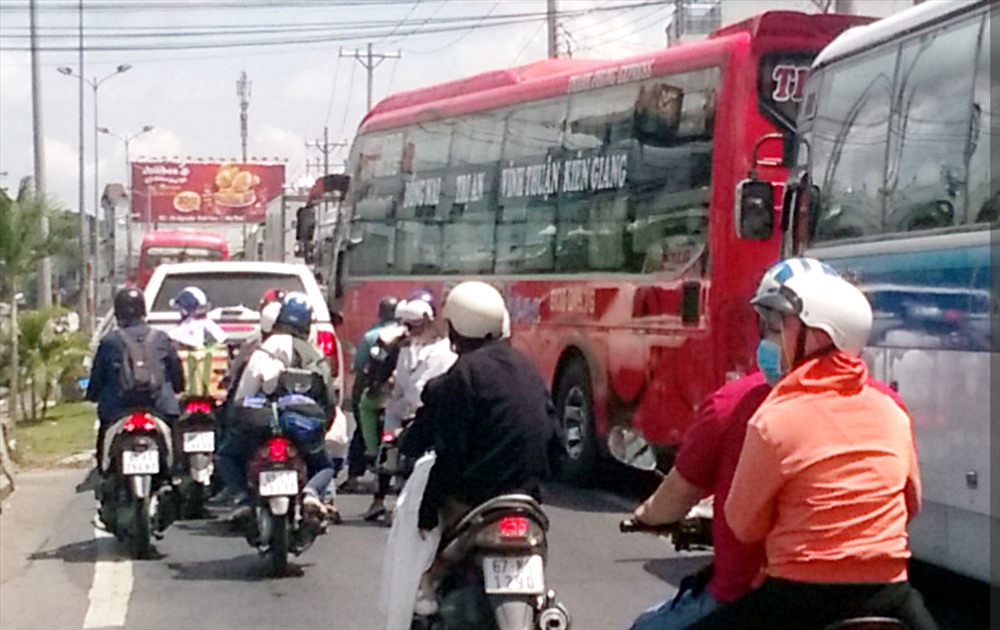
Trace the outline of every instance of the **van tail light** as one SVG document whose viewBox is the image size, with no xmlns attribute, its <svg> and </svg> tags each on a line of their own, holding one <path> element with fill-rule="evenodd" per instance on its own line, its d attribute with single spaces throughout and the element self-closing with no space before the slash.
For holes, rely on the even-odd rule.
<svg viewBox="0 0 1000 630">
<path fill-rule="evenodd" d="M 273 462 L 284 462 L 288 460 L 289 456 L 288 440 L 284 438 L 272 438 L 268 444 L 269 459 Z"/>
<path fill-rule="evenodd" d="M 189 414 L 199 413 L 210 414 L 213 409 L 212 405 L 210 402 L 203 400 L 191 400 L 186 403 L 185 408 L 185 412 Z"/>
<path fill-rule="evenodd" d="M 333 331 L 321 330 L 317 332 L 317 345 L 324 355 L 329 359 L 333 376 L 337 377 L 339 369 L 337 353 L 338 350 L 336 337 Z"/>
<path fill-rule="evenodd" d="M 143 431 L 156 431 L 156 423 L 152 417 L 145 413 L 140 412 L 131 414 L 124 424 L 123 430 L 128 432 Z"/>
<path fill-rule="evenodd" d="M 499 532 L 502 539 L 522 539 L 526 537 L 528 532 L 529 526 L 528 519 L 521 516 L 507 516 L 501 518 L 499 522 Z"/>
</svg>

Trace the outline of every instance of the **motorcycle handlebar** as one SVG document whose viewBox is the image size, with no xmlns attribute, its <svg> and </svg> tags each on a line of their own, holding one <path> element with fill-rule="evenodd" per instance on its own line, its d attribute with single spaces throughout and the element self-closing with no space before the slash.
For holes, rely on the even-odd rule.
<svg viewBox="0 0 1000 630">
<path fill-rule="evenodd" d="M 676 527 L 675 523 L 666 524 L 650 525 L 641 522 L 633 518 L 627 518 L 620 521 L 619 526 L 620 533 L 633 533 L 642 532 L 662 534 L 669 534 L 674 532 Z"/>
</svg>

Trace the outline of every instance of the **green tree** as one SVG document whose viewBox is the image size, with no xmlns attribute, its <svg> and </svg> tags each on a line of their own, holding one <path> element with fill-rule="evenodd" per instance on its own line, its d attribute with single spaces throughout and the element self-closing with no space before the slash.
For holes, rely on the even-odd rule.
<svg viewBox="0 0 1000 630">
<path fill-rule="evenodd" d="M 51 222 L 48 236 L 43 236 L 41 230 L 41 217 L 52 217 L 64 209 L 52 197 L 36 195 L 32 178 L 26 176 L 21 182 L 16 198 L 12 198 L 0 188 L 0 301 L 8 302 L 22 288 L 24 278 L 34 273 L 40 260 L 46 257 L 55 255 L 70 248 L 74 234 L 68 222 Z"/>
<path fill-rule="evenodd" d="M 56 394 L 56 387 L 65 379 L 83 375 L 83 359 L 88 353 L 87 339 L 82 333 L 68 333 L 61 317 L 67 310 L 53 307 L 34 311 L 25 311 L 19 315 L 19 345 L 20 381 L 22 385 L 21 402 L 22 418 L 36 420 L 46 417 L 50 402 Z"/>
</svg>

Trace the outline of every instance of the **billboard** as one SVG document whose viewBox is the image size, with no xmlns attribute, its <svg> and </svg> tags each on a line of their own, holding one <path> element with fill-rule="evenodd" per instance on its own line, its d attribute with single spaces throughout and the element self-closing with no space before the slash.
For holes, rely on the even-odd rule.
<svg viewBox="0 0 1000 630">
<path fill-rule="evenodd" d="M 143 223 L 240 222 L 259 222 L 265 219 L 267 201 L 282 194 L 285 176 L 285 164 L 274 164 L 219 162 L 132 162 L 132 221 Z"/>
</svg>

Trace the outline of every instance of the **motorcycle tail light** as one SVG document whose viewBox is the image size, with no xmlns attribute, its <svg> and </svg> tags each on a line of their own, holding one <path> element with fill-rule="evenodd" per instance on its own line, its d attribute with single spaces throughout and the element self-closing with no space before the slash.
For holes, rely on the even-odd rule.
<svg viewBox="0 0 1000 630">
<path fill-rule="evenodd" d="M 128 432 L 141 431 L 154 431 L 156 428 L 156 424 L 152 417 L 145 413 L 140 412 L 138 413 L 133 413 L 126 421 L 123 427 L 123 430 Z"/>
<path fill-rule="evenodd" d="M 208 414 L 212 412 L 212 405 L 210 402 L 203 400 L 191 400 L 186 403 L 185 412 L 189 414 L 200 413 Z"/>
<path fill-rule="evenodd" d="M 527 547 L 534 548 L 545 545 L 545 531 L 537 522 L 524 516 L 516 515 L 508 515 L 490 523 L 477 532 L 475 539 L 475 544 L 480 547 L 501 549 L 510 548 L 522 549 Z"/>
<path fill-rule="evenodd" d="M 289 456 L 288 441 L 283 438 L 274 438 L 270 440 L 268 445 L 269 459 L 274 462 L 283 462 L 287 461 Z"/>
<path fill-rule="evenodd" d="M 393 432 L 389 431 L 383 431 L 381 438 L 382 443 L 390 443 L 394 441 L 395 437 Z"/>
<path fill-rule="evenodd" d="M 522 539 L 526 537 L 529 529 L 529 523 L 527 518 L 519 516 L 507 516 L 501 518 L 499 522 L 499 529 L 500 537 L 504 539 Z"/>
</svg>

